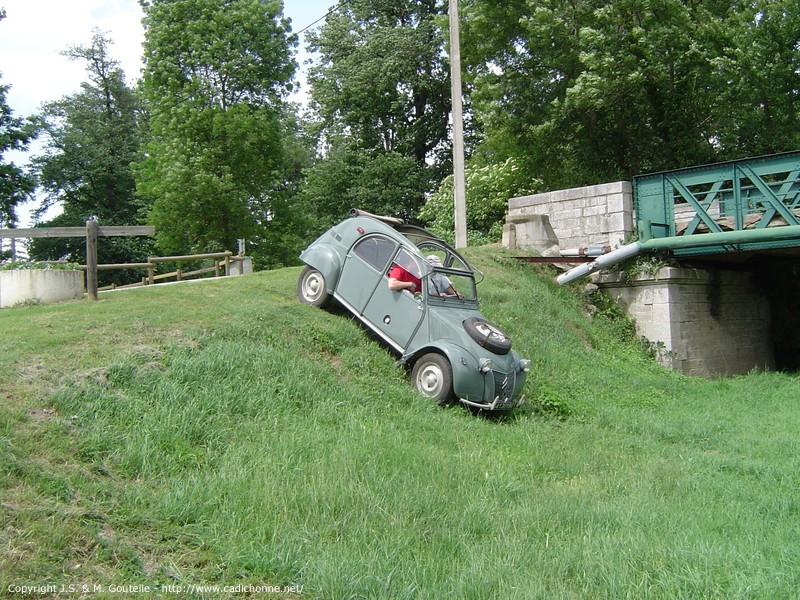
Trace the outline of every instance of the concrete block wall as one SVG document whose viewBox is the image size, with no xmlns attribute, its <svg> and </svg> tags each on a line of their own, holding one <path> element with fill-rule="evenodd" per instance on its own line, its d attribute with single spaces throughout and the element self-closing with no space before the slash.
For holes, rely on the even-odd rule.
<svg viewBox="0 0 800 600">
<path fill-rule="evenodd" d="M 0 271 L 0 308 L 12 307 L 29 302 L 46 303 L 81 298 L 84 293 L 84 271 L 34 269 Z"/>
<path fill-rule="evenodd" d="M 632 187 L 630 182 L 623 181 L 613 183 L 575 188 L 509 199 L 509 219 L 521 218 L 526 215 L 546 215 L 562 249 L 595 246 L 604 246 L 619 247 L 630 239 L 634 232 L 633 205 Z"/>
<path fill-rule="evenodd" d="M 629 281 L 623 273 L 603 273 L 597 280 L 598 285 L 624 306 L 635 321 L 637 333 L 660 347 L 658 362 L 689 375 L 709 377 L 743 374 L 755 370 L 773 370 L 775 364 L 771 341 L 769 304 L 752 282 L 750 273 L 730 271 L 713 271 L 670 267 L 661 269 L 652 276 L 641 276 Z"/>
</svg>

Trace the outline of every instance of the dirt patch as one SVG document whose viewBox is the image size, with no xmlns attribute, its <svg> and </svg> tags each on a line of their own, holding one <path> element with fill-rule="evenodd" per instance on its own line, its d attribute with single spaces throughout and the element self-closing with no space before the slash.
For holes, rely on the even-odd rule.
<svg viewBox="0 0 800 600">
<path fill-rule="evenodd" d="M 58 419 L 58 415 L 54 408 L 37 408 L 32 408 L 27 411 L 27 415 L 34 423 L 43 423 L 53 421 Z"/>
</svg>

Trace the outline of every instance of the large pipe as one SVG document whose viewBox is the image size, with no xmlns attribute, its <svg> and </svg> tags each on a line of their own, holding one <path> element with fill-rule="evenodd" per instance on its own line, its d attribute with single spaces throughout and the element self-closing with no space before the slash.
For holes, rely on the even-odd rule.
<svg viewBox="0 0 800 600">
<path fill-rule="evenodd" d="M 800 246 L 800 225 L 748 230 L 743 230 L 661 238 L 654 238 L 644 242 L 634 242 L 602 256 L 590 263 L 585 263 L 558 276 L 556 280 L 559 284 L 564 285 L 601 269 L 606 268 L 643 252 L 681 249 L 720 245 L 732 245 L 746 243 L 768 242 L 782 240 L 798 240 Z"/>
<path fill-rule="evenodd" d="M 612 250 L 610 246 L 603 246 L 599 247 L 584 247 L 568 249 L 562 249 L 559 254 L 563 257 L 596 257 L 611 252 Z"/>
<path fill-rule="evenodd" d="M 639 242 L 634 242 L 599 257 L 592 262 L 585 263 L 566 272 L 558 276 L 556 280 L 561 286 L 577 279 L 588 275 L 595 271 L 605 268 L 631 257 L 641 252 L 641 246 Z"/>
<path fill-rule="evenodd" d="M 800 225 L 784 226 L 747 230 L 742 230 L 661 238 L 653 238 L 640 244 L 643 251 L 671 250 L 718 245 L 729 245 L 733 244 L 765 242 L 792 239 L 800 239 Z"/>
</svg>

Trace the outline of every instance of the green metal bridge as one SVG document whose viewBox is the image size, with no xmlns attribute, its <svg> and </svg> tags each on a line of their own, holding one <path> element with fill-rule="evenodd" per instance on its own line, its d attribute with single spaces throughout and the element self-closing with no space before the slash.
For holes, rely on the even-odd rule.
<svg viewBox="0 0 800 600">
<path fill-rule="evenodd" d="M 634 202 L 639 241 L 645 244 L 651 240 L 663 240 L 677 257 L 800 247 L 800 236 L 794 228 L 800 226 L 800 151 L 779 154 L 638 176 L 633 180 Z M 684 238 L 670 247 L 665 238 Z M 721 234 L 716 238 L 726 243 L 716 243 L 706 234 Z"/>
<path fill-rule="evenodd" d="M 562 285 L 645 252 L 669 251 L 676 257 L 710 256 L 745 259 L 755 251 L 795 255 L 800 254 L 800 151 L 785 153 L 638 176 L 633 180 L 634 206 L 637 224 L 638 240 L 560 275 L 556 279 Z"/>
</svg>

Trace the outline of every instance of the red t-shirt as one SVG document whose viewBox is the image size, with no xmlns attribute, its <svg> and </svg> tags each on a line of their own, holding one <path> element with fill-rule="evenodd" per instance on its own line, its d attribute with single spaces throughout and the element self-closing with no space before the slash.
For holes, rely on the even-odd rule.
<svg viewBox="0 0 800 600">
<path fill-rule="evenodd" d="M 388 276 L 391 279 L 395 279 L 402 282 L 413 282 L 416 286 L 417 291 L 421 291 L 421 280 L 411 274 L 405 269 L 395 264 L 390 270 Z"/>
</svg>

